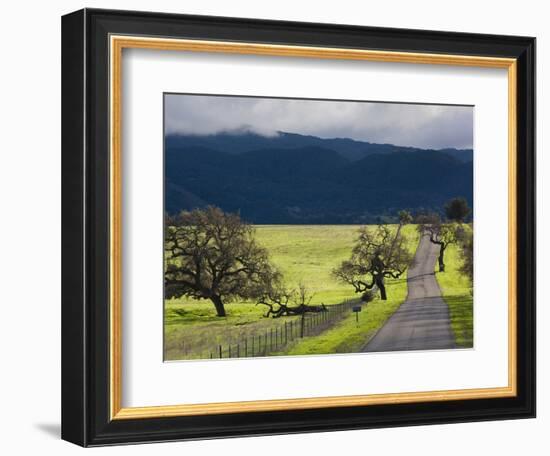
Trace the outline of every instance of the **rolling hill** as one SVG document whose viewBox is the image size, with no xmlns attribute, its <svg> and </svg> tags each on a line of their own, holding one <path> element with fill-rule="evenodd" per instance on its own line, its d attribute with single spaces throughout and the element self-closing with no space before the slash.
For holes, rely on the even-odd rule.
<svg viewBox="0 0 550 456">
<path fill-rule="evenodd" d="M 193 147 L 203 147 L 228 153 L 234 155 L 246 152 L 276 149 L 292 149 L 308 147 L 318 147 L 333 150 L 347 159 L 351 161 L 359 160 L 368 155 L 398 152 L 418 151 L 423 150 L 418 148 L 398 146 L 390 144 L 379 144 L 345 138 L 332 138 L 326 139 L 308 135 L 302 135 L 294 133 L 280 132 L 274 136 L 264 136 L 247 131 L 232 131 L 234 132 L 221 133 L 213 135 L 167 135 L 165 145 L 167 150 L 171 149 Z M 474 152 L 470 149 L 458 149 L 449 148 L 440 150 L 463 162 L 472 161 Z"/>
<path fill-rule="evenodd" d="M 165 146 L 165 208 L 168 213 L 213 204 L 227 211 L 239 212 L 244 219 L 254 224 L 307 224 L 374 223 L 384 219 L 394 217 L 398 210 L 407 209 L 416 212 L 423 210 L 441 211 L 443 204 L 452 197 L 461 196 L 473 203 L 473 165 L 467 158 L 472 156 L 472 151 L 440 151 L 365 143 L 348 139 L 326 139 L 285 133 L 275 137 L 267 137 L 247 133 L 204 136 L 167 136 Z"/>
</svg>

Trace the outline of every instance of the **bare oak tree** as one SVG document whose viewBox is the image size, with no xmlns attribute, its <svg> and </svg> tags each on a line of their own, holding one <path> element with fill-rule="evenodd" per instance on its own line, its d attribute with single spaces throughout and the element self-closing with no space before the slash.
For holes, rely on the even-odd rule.
<svg viewBox="0 0 550 456">
<path fill-rule="evenodd" d="M 268 307 L 265 317 L 279 318 L 283 316 L 304 315 L 307 313 L 315 313 L 327 311 L 325 304 L 317 305 L 310 305 L 313 296 L 304 284 L 300 283 L 298 287 L 294 289 L 287 289 L 281 283 L 277 283 L 274 287 L 265 287 L 262 294 L 257 299 L 257 303 Z"/>
<path fill-rule="evenodd" d="M 429 236 L 430 242 L 439 246 L 438 262 L 439 272 L 444 272 L 445 268 L 444 255 L 446 250 L 449 245 L 457 243 L 459 237 L 463 230 L 462 225 L 452 222 L 448 223 L 444 223 L 438 214 L 428 214 L 419 219 L 419 223 L 417 229 L 421 236 L 425 235 Z"/>
<path fill-rule="evenodd" d="M 237 214 L 228 214 L 215 207 L 208 207 L 204 209 L 197 209 L 190 212 L 182 212 L 174 217 L 167 217 L 165 227 L 165 298 L 186 296 L 198 299 L 209 299 L 214 305 L 218 316 L 223 318 L 226 314 L 224 304 L 237 299 L 248 300 L 256 297 L 280 275 L 270 263 L 267 250 L 257 244 L 254 239 L 254 228 L 243 222 Z"/>
<path fill-rule="evenodd" d="M 381 299 L 386 301 L 387 297 L 385 282 L 385 278 L 399 278 L 405 271 L 411 261 L 411 255 L 406 246 L 406 238 L 402 233 L 400 224 L 396 231 L 387 225 L 380 225 L 376 228 L 364 227 L 360 228 L 357 240 L 352 250 L 351 258 L 345 261 L 333 271 L 333 275 L 339 280 L 353 286 L 356 293 L 365 293 L 372 289 L 376 286 L 380 292 Z"/>
</svg>

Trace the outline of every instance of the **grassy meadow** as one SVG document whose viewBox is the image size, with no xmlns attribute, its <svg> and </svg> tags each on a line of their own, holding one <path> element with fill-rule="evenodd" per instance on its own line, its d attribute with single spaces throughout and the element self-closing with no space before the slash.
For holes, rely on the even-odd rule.
<svg viewBox="0 0 550 456">
<path fill-rule="evenodd" d="M 269 250 L 272 262 L 283 272 L 286 283 L 291 287 L 303 282 L 313 295 L 312 304 L 334 305 L 350 300 L 358 300 L 358 296 L 350 285 L 337 282 L 331 275 L 331 271 L 350 255 L 360 225 L 265 225 L 256 227 L 256 240 Z M 265 306 L 247 302 L 226 303 L 227 317 L 223 318 L 217 317 L 212 302 L 204 300 L 198 301 L 188 298 L 165 300 L 165 351 L 165 360 L 208 358 L 213 346 L 236 343 L 246 337 L 258 335 L 301 317 L 264 318 Z M 358 325 L 352 312 L 318 335 L 304 338 L 286 345 L 284 351 L 275 353 L 280 355 L 341 353 L 359 351 L 376 331 L 406 298 L 407 291 L 406 277 L 387 281 L 388 301 L 376 300 L 363 307 Z M 418 235 L 414 224 L 403 227 L 403 232 L 408 236 L 410 252 L 414 253 L 418 243 Z"/>
<path fill-rule="evenodd" d="M 472 286 L 468 278 L 463 275 L 459 270 L 461 265 L 461 260 L 459 247 L 455 244 L 450 244 L 445 252 L 445 272 L 439 274 L 437 264 L 436 267 L 436 277 L 440 287 L 443 298 L 449 307 L 451 326 L 454 333 L 457 346 L 461 348 L 473 348 L 473 297 Z"/>
<path fill-rule="evenodd" d="M 388 291 L 388 298 L 385 302 L 377 298 L 368 304 L 364 304 L 356 322 L 356 315 L 352 313 L 331 328 L 317 336 L 300 339 L 278 354 L 291 355 L 304 355 L 338 353 L 349 353 L 360 352 L 391 315 L 396 311 L 406 298 L 407 294 L 406 273 L 403 278 L 386 280 L 386 284 Z"/>
</svg>

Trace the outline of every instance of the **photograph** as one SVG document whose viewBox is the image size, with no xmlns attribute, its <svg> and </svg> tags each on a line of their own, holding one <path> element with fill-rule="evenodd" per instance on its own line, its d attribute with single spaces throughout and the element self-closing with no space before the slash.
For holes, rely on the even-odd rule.
<svg viewBox="0 0 550 456">
<path fill-rule="evenodd" d="M 163 296 L 164 361 L 208 360 L 430 350 L 473 349 L 474 274 L 474 194 L 474 106 L 357 100 L 307 99 L 210 94 L 164 93 L 164 292 Z"/>
<path fill-rule="evenodd" d="M 51 60 L 62 63 L 49 75 L 55 91 L 39 86 L 36 92 L 56 99 L 40 103 L 20 90 L 7 91 L 22 107 L 11 116 L 60 105 L 61 116 L 42 116 L 33 135 L 26 116 L 11 148 L 15 153 L 30 140 L 36 153 L 7 154 L 25 164 L 26 178 L 13 177 L 28 187 L 28 204 L 14 203 L 22 214 L 9 218 L 20 222 L 28 209 L 48 209 L 36 201 L 45 185 L 26 185 L 61 173 L 61 218 L 47 215 L 40 220 L 61 222 L 61 285 L 47 277 L 61 297 L 61 316 L 41 305 L 33 334 L 58 328 L 62 334 L 51 345 L 56 360 L 38 356 L 44 372 L 54 372 L 50 384 L 31 391 L 32 401 L 50 401 L 55 417 L 38 422 L 39 432 L 58 421 L 62 440 L 88 447 L 164 442 L 160 447 L 221 439 L 214 453 L 243 437 L 260 437 L 257 453 L 265 451 L 265 436 L 292 435 L 292 453 L 302 434 L 366 436 L 372 449 L 387 449 L 388 433 L 408 432 L 399 449 L 414 454 L 416 429 L 426 425 L 456 433 L 460 423 L 471 423 L 472 438 L 457 439 L 437 431 L 435 449 L 452 441 L 458 455 L 470 450 L 462 444 L 488 432 L 512 452 L 535 446 L 537 404 L 536 270 L 537 212 L 536 107 L 550 104 L 536 103 L 537 35 L 547 33 L 539 13 L 534 23 L 504 10 L 495 23 L 487 10 L 465 20 L 460 9 L 443 23 L 425 7 L 420 15 L 403 8 L 334 8 L 328 16 L 293 2 L 287 11 L 272 13 L 246 8 L 149 11 L 86 8 L 63 12 L 60 34 L 41 13 L 34 36 L 50 37 Z M 27 239 L 37 224 L 17 223 L 12 240 Z M 16 264 L 11 268 L 24 279 L 7 302 L 18 302 L 29 281 Z M 8 350 L 8 355 L 25 361 L 38 347 Z M 58 161 L 43 153 L 61 143 L 61 166 Z M 13 324 L 12 345 L 21 342 L 21 325 Z M 42 147 L 43 131 L 52 136 L 53 147 Z M 29 441 L 25 425 L 13 444 Z M 426 438 L 422 431 L 415 445 L 424 451 Z M 15 46 L 27 65 L 29 50 Z M 42 46 L 37 67 L 43 68 L 46 47 Z M 21 262 L 21 243 L 11 242 Z M 503 427 L 513 420 L 515 432 Z M 51 367 L 60 362 L 61 374 Z"/>
</svg>

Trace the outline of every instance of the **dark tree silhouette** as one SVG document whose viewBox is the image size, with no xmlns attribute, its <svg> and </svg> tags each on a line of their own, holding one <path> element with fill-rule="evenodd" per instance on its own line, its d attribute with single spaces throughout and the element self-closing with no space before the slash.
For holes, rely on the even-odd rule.
<svg viewBox="0 0 550 456">
<path fill-rule="evenodd" d="M 419 219 L 420 222 L 417 228 L 420 234 L 429 236 L 429 240 L 440 247 L 438 259 L 439 272 L 444 272 L 445 270 L 444 254 L 448 246 L 456 243 L 463 230 L 460 224 L 452 223 L 443 223 L 438 214 L 430 214 L 425 216 L 421 219 Z"/>
<path fill-rule="evenodd" d="M 300 283 L 297 289 L 285 289 L 280 282 L 273 284 L 276 286 L 265 287 L 262 293 L 257 299 L 257 303 L 268 307 L 265 317 L 279 318 L 283 316 L 304 315 L 307 313 L 315 313 L 327 311 L 325 304 L 317 305 L 310 305 L 313 296 L 304 284 Z"/>
<path fill-rule="evenodd" d="M 388 225 L 380 225 L 376 228 L 362 227 L 359 231 L 359 235 L 353 248 L 351 258 L 345 261 L 333 271 L 333 275 L 339 280 L 353 286 L 356 293 L 365 293 L 375 287 L 379 290 L 381 299 L 386 301 L 387 297 L 385 282 L 385 278 L 399 278 L 405 271 L 411 261 L 411 255 L 406 246 L 406 238 L 401 234 L 401 224 L 396 231 L 391 229 Z"/>
<path fill-rule="evenodd" d="M 253 227 L 243 222 L 237 214 L 228 214 L 215 207 L 208 207 L 204 209 L 197 209 L 190 212 L 182 212 L 174 217 L 167 217 L 165 225 L 165 298 L 186 296 L 198 299 L 209 299 L 214 305 L 218 316 L 223 318 L 226 314 L 224 303 L 238 299 L 253 299 L 260 295 L 265 288 L 269 288 L 272 281 L 278 280 L 279 274 L 270 263 L 267 250 L 255 243 Z"/>
<path fill-rule="evenodd" d="M 454 198 L 444 205 L 445 213 L 448 220 L 459 223 L 463 223 L 468 216 L 471 212 L 471 211 L 465 198 Z"/>
</svg>

